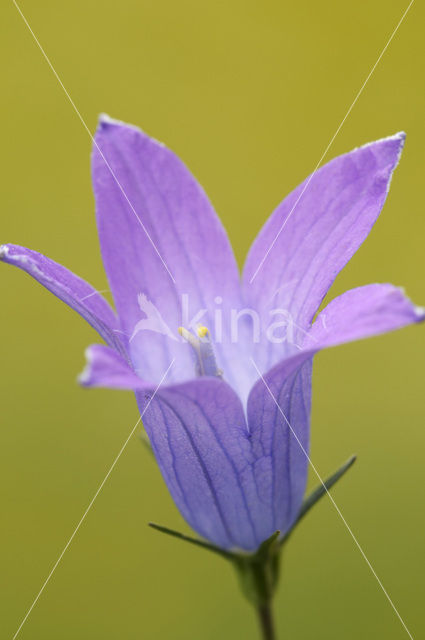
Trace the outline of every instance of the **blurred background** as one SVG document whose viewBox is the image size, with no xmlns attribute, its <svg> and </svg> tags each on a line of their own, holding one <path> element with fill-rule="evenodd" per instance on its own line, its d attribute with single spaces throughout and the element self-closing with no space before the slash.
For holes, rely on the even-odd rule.
<svg viewBox="0 0 425 640">
<path fill-rule="evenodd" d="M 176 151 L 204 185 L 228 231 L 241 265 L 254 235 L 280 200 L 312 171 L 407 6 L 407 0 L 344 3 L 328 0 L 295 2 L 238 0 L 206 2 L 161 0 L 86 1 L 22 0 L 20 6 L 92 132 L 100 111 L 138 125 Z M 75 380 L 84 363 L 83 350 L 98 337 L 78 316 L 18 270 L 1 265 L 1 378 L 0 483 L 2 522 L 0 533 L 0 615 L 3 638 L 11 638 L 138 417 L 132 393 L 80 390 Z M 219 559 L 148 529 L 150 520 L 187 532 L 151 457 L 134 436 L 18 637 L 39 640 L 172 638 L 177 639 L 257 638 L 256 619 L 239 593 L 231 568 Z M 354 452 L 359 461 L 334 491 L 335 499 L 415 638 L 423 636 L 424 515 L 424 385 L 425 327 L 412 327 L 401 332 L 337 348 L 316 357 L 312 423 L 312 459 L 322 475 L 326 476 Z M 108 289 L 99 255 L 89 168 L 90 140 L 11 0 L 1 5 L 1 242 L 14 242 L 34 248 L 63 263 L 100 289 Z M 404 128 L 408 140 L 380 221 L 330 291 L 331 298 L 351 287 L 377 281 L 403 285 L 417 304 L 425 304 L 424 262 L 425 198 L 423 191 L 425 158 L 424 7 L 417 1 L 411 9 L 332 146 L 326 159 Z M 296 640 L 377 637 L 396 640 L 407 636 L 330 502 L 325 498 L 299 529 L 286 550 L 281 588 L 274 604 L 281 638 Z"/>
</svg>

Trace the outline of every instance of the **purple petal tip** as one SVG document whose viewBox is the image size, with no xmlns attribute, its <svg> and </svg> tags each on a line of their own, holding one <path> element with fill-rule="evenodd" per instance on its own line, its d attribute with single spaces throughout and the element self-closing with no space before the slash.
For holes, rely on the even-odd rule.
<svg viewBox="0 0 425 640">
<path fill-rule="evenodd" d="M 389 139 L 393 138 L 394 139 L 398 139 L 402 141 L 404 141 L 406 138 L 406 132 L 402 131 L 400 131 L 389 137 Z"/>
<path fill-rule="evenodd" d="M 421 322 L 425 320 L 425 307 L 414 306 L 414 312 L 417 318 L 417 322 Z"/>
<path fill-rule="evenodd" d="M 117 119 L 112 118 L 112 117 L 105 113 L 100 113 L 98 120 L 98 129 L 104 131 L 115 128 L 119 128 L 130 129 L 134 130 L 140 133 L 141 129 L 136 126 Z"/>
<path fill-rule="evenodd" d="M 123 123 L 120 122 L 112 118 L 107 114 L 102 112 L 99 116 L 98 120 L 98 124 L 100 128 L 104 128 L 105 129 L 111 126 L 115 126 Z"/>
<path fill-rule="evenodd" d="M 404 146 L 406 137 L 406 133 L 404 131 L 400 131 L 392 135 L 376 140 L 367 143 L 358 148 L 362 149 L 373 146 L 382 145 L 387 145 L 395 143 L 398 148 L 398 160 L 399 158 Z"/>
<path fill-rule="evenodd" d="M 400 141 L 403 145 L 406 138 L 406 134 L 404 131 L 400 131 L 390 136 L 382 138 L 383 139 L 376 141 L 379 142 L 392 141 L 392 140 L 396 141 Z"/>
<path fill-rule="evenodd" d="M 389 138 L 399 142 L 400 148 L 400 154 L 404 146 L 406 138 L 406 134 L 404 131 L 400 131 Z"/>
<path fill-rule="evenodd" d="M 93 356 L 91 348 L 87 347 L 84 353 L 86 359 L 86 363 L 84 368 L 82 372 L 77 376 L 77 383 L 84 387 L 88 386 L 88 384 L 91 378 L 91 368 L 93 360 Z"/>
</svg>

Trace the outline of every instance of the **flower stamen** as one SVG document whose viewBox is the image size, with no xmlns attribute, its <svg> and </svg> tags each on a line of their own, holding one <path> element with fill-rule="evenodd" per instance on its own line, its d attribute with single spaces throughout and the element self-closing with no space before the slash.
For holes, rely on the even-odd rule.
<svg viewBox="0 0 425 640">
<path fill-rule="evenodd" d="M 196 358 L 196 372 L 198 376 L 207 376 L 222 377 L 222 372 L 217 366 L 213 347 L 211 342 L 209 330 L 206 326 L 199 325 L 196 330 L 197 335 L 195 335 L 183 327 L 179 327 L 178 332 L 193 348 Z"/>
</svg>

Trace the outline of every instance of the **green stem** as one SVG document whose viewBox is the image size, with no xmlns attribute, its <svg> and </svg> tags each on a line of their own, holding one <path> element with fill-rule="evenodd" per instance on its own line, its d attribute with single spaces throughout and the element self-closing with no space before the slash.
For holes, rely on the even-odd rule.
<svg viewBox="0 0 425 640">
<path fill-rule="evenodd" d="M 263 640 L 276 640 L 276 637 L 274 628 L 274 624 L 271 605 L 270 604 L 258 605 L 257 611 Z"/>
</svg>

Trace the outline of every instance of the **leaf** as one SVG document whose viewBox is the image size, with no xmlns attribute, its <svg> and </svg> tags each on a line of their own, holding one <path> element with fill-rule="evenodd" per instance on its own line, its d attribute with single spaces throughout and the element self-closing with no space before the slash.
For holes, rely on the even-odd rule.
<svg viewBox="0 0 425 640">
<path fill-rule="evenodd" d="M 294 524 L 284 537 L 282 543 L 286 541 L 294 529 L 309 511 L 331 488 L 348 470 L 354 463 L 356 459 L 356 456 L 352 456 L 333 474 L 321 484 L 304 500 L 297 518 Z"/>
</svg>

